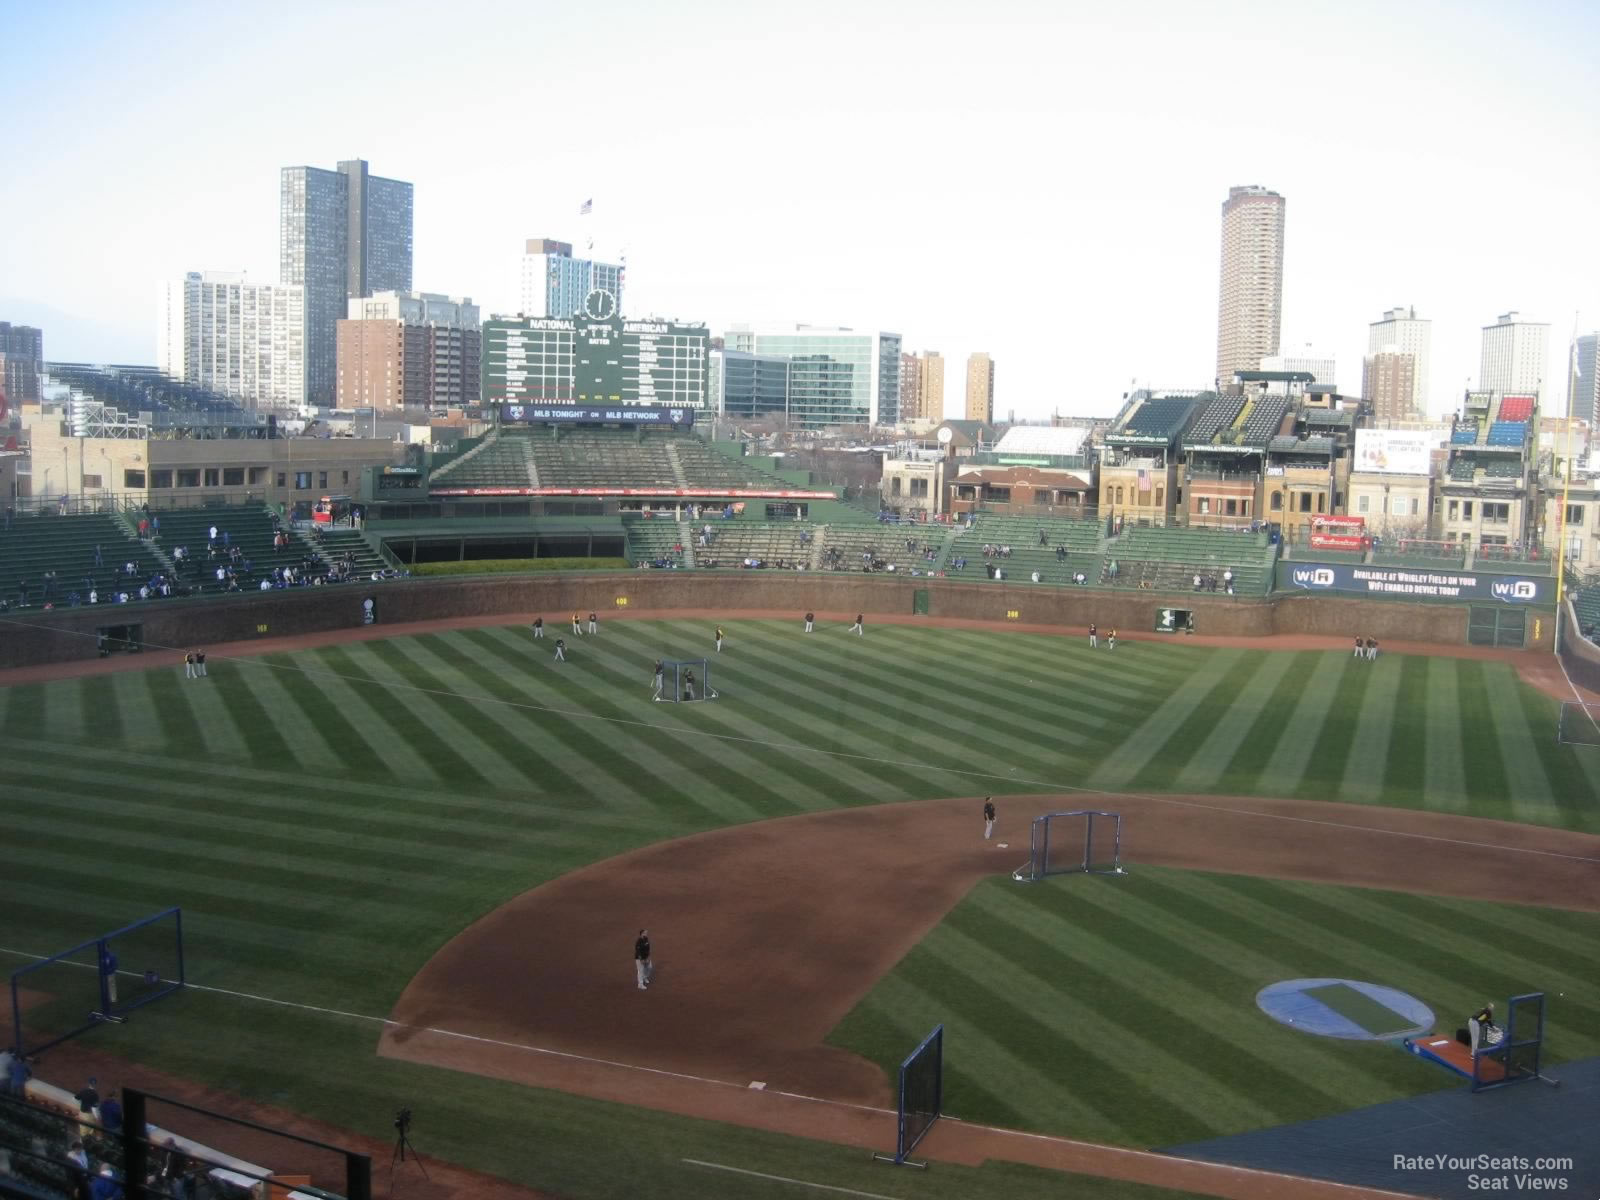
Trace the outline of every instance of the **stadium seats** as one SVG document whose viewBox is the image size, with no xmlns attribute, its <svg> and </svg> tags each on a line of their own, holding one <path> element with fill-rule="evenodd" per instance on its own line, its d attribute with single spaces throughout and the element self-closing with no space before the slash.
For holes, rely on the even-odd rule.
<svg viewBox="0 0 1600 1200">
<path fill-rule="evenodd" d="M 54 571 L 57 577 L 49 600 L 63 607 L 70 592 L 78 592 L 85 603 L 89 589 L 108 593 L 127 561 L 135 563 L 136 575 L 121 578 L 134 584 L 132 590 L 164 567 L 153 551 L 134 537 L 132 527 L 112 513 L 60 516 L 46 513 L 14 516 L 9 530 L 0 531 L 0 598 L 10 604 L 18 604 L 25 584 L 30 605 L 42 604 L 45 572 Z M 102 567 L 94 566 L 95 546 L 101 547 Z"/>
<path fill-rule="evenodd" d="M 1273 437 L 1278 435 L 1290 406 L 1290 400 L 1287 396 L 1269 395 L 1256 396 L 1240 434 L 1239 442 L 1246 445 L 1264 445 Z"/>
<path fill-rule="evenodd" d="M 741 568 L 747 559 L 756 560 L 766 567 L 811 567 L 816 544 L 814 527 L 793 520 L 770 522 L 746 520 L 690 522 L 689 532 L 694 541 L 694 555 L 697 566 L 720 569 Z M 708 546 L 699 547 L 697 530 L 709 524 L 712 530 Z"/>
<path fill-rule="evenodd" d="M 1470 483 L 1474 480 L 1477 467 L 1477 463 L 1471 456 L 1459 455 L 1450 463 L 1449 472 L 1449 477 L 1452 482 Z"/>
<path fill-rule="evenodd" d="M 1501 421 L 1492 422 L 1485 444 L 1493 446 L 1521 446 L 1524 442 L 1528 426 L 1525 421 Z"/>
<path fill-rule="evenodd" d="M 1530 396 L 1505 396 L 1502 401 L 1498 416 L 1499 421 L 1508 422 L 1527 422 L 1533 417 L 1534 398 Z"/>
<path fill-rule="evenodd" d="M 1245 403 L 1245 397 L 1238 395 L 1221 395 L 1213 398 L 1205 407 L 1184 438 L 1186 444 L 1196 445 L 1210 442 L 1220 431 L 1230 428 L 1241 413 Z"/>
<path fill-rule="evenodd" d="M 1193 591 L 1193 576 L 1218 578 L 1219 584 L 1224 571 L 1232 570 L 1235 594 L 1263 596 L 1271 585 L 1274 548 L 1259 544 L 1259 534 L 1176 528 L 1132 528 L 1107 544 L 1100 582 L 1105 586 Z"/>
<path fill-rule="evenodd" d="M 158 548 L 168 556 L 179 546 L 187 547 L 188 557 L 198 569 L 200 583 L 208 590 L 215 590 L 214 567 L 226 561 L 219 556 L 215 561 L 207 557 L 208 530 L 214 525 L 218 531 L 218 547 L 222 545 L 222 533 L 227 532 L 229 546 L 238 545 L 243 559 L 251 563 L 250 571 L 235 569 L 241 585 L 248 586 L 271 574 L 275 567 L 299 567 L 305 558 L 317 556 L 313 547 L 291 529 L 286 547 L 277 550 L 273 544 L 277 530 L 269 510 L 264 505 L 245 505 L 163 510 L 158 512 L 161 522 Z"/>
<path fill-rule="evenodd" d="M 1467 417 L 1458 424 L 1451 437 L 1451 445 L 1472 445 L 1477 444 L 1479 437 L 1479 429 L 1477 421 Z"/>
</svg>

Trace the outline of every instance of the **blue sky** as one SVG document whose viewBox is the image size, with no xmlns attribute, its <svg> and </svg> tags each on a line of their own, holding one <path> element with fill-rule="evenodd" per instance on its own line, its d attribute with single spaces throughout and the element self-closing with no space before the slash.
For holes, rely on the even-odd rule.
<svg viewBox="0 0 1600 1200">
<path fill-rule="evenodd" d="M 1337 353 L 1341 388 L 1357 393 L 1367 324 L 1393 305 L 1414 304 L 1434 322 L 1433 407 L 1440 411 L 1478 371 L 1479 328 L 1509 309 L 1552 324 L 1547 412 L 1564 396 L 1565 352 L 1577 311 L 1586 331 L 1600 327 L 1600 4 L 940 3 L 369 5 L 36 5 L 0 0 L 6 37 L 7 169 L 0 173 L 0 318 L 44 324 L 49 358 L 153 362 L 156 285 L 187 270 L 247 269 L 256 278 L 276 278 L 278 168 L 357 157 L 416 186 L 416 287 L 471 296 L 489 312 L 513 309 L 522 239 L 547 235 L 629 256 L 628 311 L 708 321 L 803 321 L 890 329 L 956 360 L 984 348 L 997 358 L 997 409 L 1024 415 L 1111 412 L 1130 383 L 1204 387 L 1214 371 L 1220 204 L 1231 184 L 1262 183 L 1288 197 L 1283 346 L 1314 344 Z"/>
</svg>

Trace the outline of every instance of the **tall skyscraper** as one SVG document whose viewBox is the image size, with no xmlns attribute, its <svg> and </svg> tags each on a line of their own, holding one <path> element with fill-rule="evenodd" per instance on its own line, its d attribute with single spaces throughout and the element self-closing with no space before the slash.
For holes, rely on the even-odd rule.
<svg viewBox="0 0 1600 1200">
<path fill-rule="evenodd" d="M 164 374 L 235 398 L 248 405 L 295 406 L 304 403 L 306 382 L 304 289 L 297 285 L 252 283 L 240 272 L 190 272 L 183 278 L 162 284 L 157 313 L 157 366 Z"/>
<path fill-rule="evenodd" d="M 902 353 L 900 372 L 900 397 L 902 420 L 912 420 L 921 418 L 921 355 Z"/>
<path fill-rule="evenodd" d="M 337 374 L 336 403 L 339 409 L 370 407 L 381 409 L 478 404 L 481 386 L 481 334 L 478 308 L 468 299 L 428 293 L 386 292 L 347 301 L 349 318 L 338 323 L 336 339 Z"/>
<path fill-rule="evenodd" d="M 975 352 L 968 357 L 966 373 L 965 410 L 966 419 L 992 424 L 994 409 L 994 362 L 987 352 Z"/>
<path fill-rule="evenodd" d="M 1600 429 L 1600 331 L 1578 337 L 1575 345 L 1576 370 L 1574 382 L 1572 367 L 1568 367 L 1569 385 L 1572 389 L 1568 407 L 1569 416 L 1590 421 L 1591 430 Z"/>
<path fill-rule="evenodd" d="M 1496 324 L 1483 327 L 1479 382 L 1479 390 L 1491 392 L 1538 394 L 1543 386 L 1548 354 L 1549 324 L 1523 321 L 1517 311 L 1500 315 Z"/>
<path fill-rule="evenodd" d="M 1378 428 L 1389 427 L 1398 422 L 1421 419 L 1421 412 L 1414 407 L 1417 356 L 1392 344 L 1364 357 L 1362 395 L 1372 408 Z"/>
<path fill-rule="evenodd" d="M 40 384 L 39 377 L 43 362 L 43 346 L 42 331 L 36 327 L 17 325 L 0 321 L 0 379 L 7 404 L 12 408 L 25 404 L 40 404 Z"/>
<path fill-rule="evenodd" d="M 526 240 L 521 262 L 521 316 L 566 319 L 579 313 L 588 294 L 595 290 L 609 291 L 616 301 L 616 312 L 624 312 L 625 266 L 574 257 L 572 244 L 542 238 Z"/>
<path fill-rule="evenodd" d="M 282 168 L 280 186 L 280 281 L 305 287 L 307 397 L 319 404 L 334 402 L 336 361 L 335 340 L 337 322 L 345 317 L 347 300 L 381 291 L 409 292 L 412 285 L 413 235 L 413 188 L 410 183 L 369 175 L 365 160 L 341 161 L 335 171 L 303 166 Z"/>
<path fill-rule="evenodd" d="M 895 333 L 854 331 L 849 329 L 793 325 L 758 330 L 736 325 L 725 334 L 726 349 L 787 357 L 790 362 L 789 389 L 789 421 L 791 428 L 822 428 L 846 425 L 896 425 L 900 419 L 900 376 L 901 336 Z"/>
<path fill-rule="evenodd" d="M 1232 187 L 1222 207 L 1222 227 L 1217 366 L 1217 386 L 1227 388 L 1236 372 L 1258 370 L 1264 357 L 1278 353 L 1281 327 L 1282 285 L 1286 201 L 1280 194 L 1258 186 Z"/>
<path fill-rule="evenodd" d="M 1414 306 L 1395 306 L 1369 325 L 1368 356 L 1393 349 L 1395 353 L 1410 354 L 1414 360 L 1411 374 L 1413 391 L 1409 404 L 1414 420 L 1426 418 L 1430 397 L 1429 389 L 1431 346 L 1431 320 L 1419 318 Z"/>
<path fill-rule="evenodd" d="M 902 372 L 902 390 L 900 400 L 901 420 L 929 420 L 937 422 L 944 420 L 945 374 L 945 361 L 939 351 L 930 350 L 919 355 L 907 356 L 915 367 L 911 372 L 911 396 L 907 396 L 905 380 L 907 372 Z"/>
</svg>

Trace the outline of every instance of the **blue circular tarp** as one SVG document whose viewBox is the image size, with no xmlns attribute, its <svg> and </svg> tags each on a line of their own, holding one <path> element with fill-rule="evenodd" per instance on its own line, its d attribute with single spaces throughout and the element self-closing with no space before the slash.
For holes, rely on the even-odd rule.
<svg viewBox="0 0 1600 1200">
<path fill-rule="evenodd" d="M 1434 1014 L 1424 1003 L 1402 991 L 1369 982 L 1334 978 L 1304 978 L 1277 982 L 1261 989 L 1256 996 L 1257 1006 L 1271 1018 L 1304 1032 L 1343 1039 L 1385 1041 L 1429 1032 L 1433 1028 Z"/>
</svg>

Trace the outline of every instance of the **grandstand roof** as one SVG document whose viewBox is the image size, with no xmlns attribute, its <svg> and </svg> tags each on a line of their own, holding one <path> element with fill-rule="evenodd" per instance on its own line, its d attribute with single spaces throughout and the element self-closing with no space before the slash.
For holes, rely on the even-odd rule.
<svg viewBox="0 0 1600 1200">
<path fill-rule="evenodd" d="M 1000 439 L 994 448 L 996 453 L 1019 453 L 1070 456 L 1079 454 L 1090 430 L 1083 427 L 1012 426 Z"/>
</svg>

